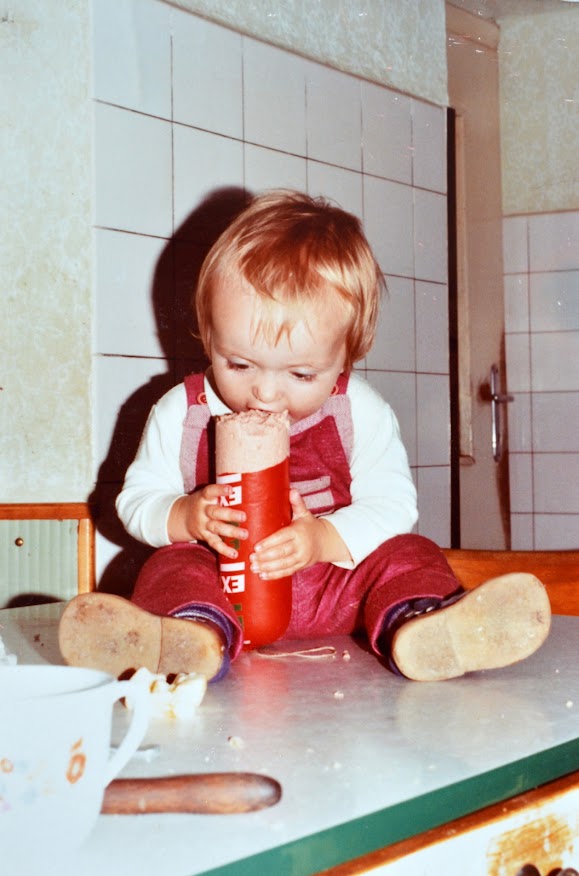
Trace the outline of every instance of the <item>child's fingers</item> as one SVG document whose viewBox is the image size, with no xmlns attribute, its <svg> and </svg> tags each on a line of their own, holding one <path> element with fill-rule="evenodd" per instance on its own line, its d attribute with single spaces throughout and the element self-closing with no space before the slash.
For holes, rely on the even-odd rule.
<svg viewBox="0 0 579 876">
<path fill-rule="evenodd" d="M 305 564 L 296 557 L 285 557 L 265 564 L 259 564 L 257 567 L 251 566 L 251 570 L 264 580 L 273 580 L 278 578 L 287 577 L 292 575 L 304 568 Z"/>
<path fill-rule="evenodd" d="M 234 524 L 230 524 L 223 522 L 213 521 L 208 524 L 208 530 L 212 533 L 217 535 L 222 538 L 227 538 L 239 540 L 246 540 L 248 537 L 248 531 Z"/>
<path fill-rule="evenodd" d="M 308 509 L 300 493 L 296 488 L 292 488 L 289 495 L 292 512 L 292 519 L 295 520 L 305 516 L 311 513 Z"/>
<path fill-rule="evenodd" d="M 295 533 L 291 525 L 280 529 L 256 543 L 255 548 L 256 553 L 265 555 L 268 552 L 284 546 L 293 542 L 295 538 Z"/>
<path fill-rule="evenodd" d="M 283 529 L 262 539 L 254 545 L 254 554 L 266 554 L 268 550 L 274 549 L 285 540 L 285 536 L 283 534 Z"/>
<path fill-rule="evenodd" d="M 201 492 L 204 500 L 209 503 L 213 504 L 217 503 L 223 507 L 229 507 L 228 503 L 228 499 L 232 496 L 233 492 L 231 485 L 227 484 L 209 484 L 204 487 Z"/>
<path fill-rule="evenodd" d="M 251 556 L 254 563 L 261 568 L 271 568 L 273 564 L 284 565 L 288 565 L 298 554 L 295 543 L 287 542 L 264 551 L 254 552 Z"/>
<path fill-rule="evenodd" d="M 202 541 L 203 539 L 209 546 L 220 554 L 229 558 L 234 559 L 238 557 L 238 550 L 235 546 L 236 541 L 247 539 L 247 531 L 235 525 L 212 520 L 207 521 Z M 228 543 L 224 539 L 230 539 L 234 544 Z"/>
<path fill-rule="evenodd" d="M 292 531 L 283 531 L 260 543 L 260 549 L 255 551 L 250 557 L 251 569 L 263 578 L 278 578 L 293 574 L 303 568 L 307 564 L 302 544 Z"/>
<path fill-rule="evenodd" d="M 222 540 L 219 536 L 209 532 L 205 540 L 209 546 L 219 554 L 231 559 L 236 559 L 238 555 L 238 551 Z"/>
<path fill-rule="evenodd" d="M 219 506 L 209 505 L 207 508 L 207 520 L 206 527 L 209 533 L 217 536 L 221 539 L 229 538 L 239 540 L 246 540 L 248 537 L 248 530 L 241 525 L 245 519 L 243 512 L 234 512 L 230 509 L 219 508 Z"/>
<path fill-rule="evenodd" d="M 225 523 L 242 524 L 246 521 L 246 516 L 245 512 L 213 504 L 209 504 L 207 507 L 206 512 L 208 519 Z"/>
<path fill-rule="evenodd" d="M 204 512 L 208 519 L 243 523 L 246 519 L 246 514 L 243 510 L 228 505 L 227 500 L 231 490 L 230 485 L 223 485 L 214 484 L 205 487 L 202 492 L 202 500 Z"/>
</svg>

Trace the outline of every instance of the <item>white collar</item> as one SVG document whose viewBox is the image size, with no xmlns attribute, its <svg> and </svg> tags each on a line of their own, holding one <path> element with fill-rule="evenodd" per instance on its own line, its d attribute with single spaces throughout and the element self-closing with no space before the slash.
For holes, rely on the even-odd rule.
<svg viewBox="0 0 579 876">
<path fill-rule="evenodd" d="M 208 405 L 212 416 L 220 416 L 226 414 L 232 413 L 231 409 L 226 406 L 216 393 L 211 384 L 206 372 L 204 376 L 204 388 Z"/>
</svg>

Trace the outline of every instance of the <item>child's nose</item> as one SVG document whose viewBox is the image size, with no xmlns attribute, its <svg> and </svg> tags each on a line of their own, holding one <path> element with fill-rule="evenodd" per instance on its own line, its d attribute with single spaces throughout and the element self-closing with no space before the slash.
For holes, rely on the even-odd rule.
<svg viewBox="0 0 579 876">
<path fill-rule="evenodd" d="M 275 375 L 266 375 L 260 375 L 256 380 L 253 387 L 253 393 L 256 399 L 264 404 L 268 404 L 274 401 L 278 398 L 279 394 Z"/>
</svg>

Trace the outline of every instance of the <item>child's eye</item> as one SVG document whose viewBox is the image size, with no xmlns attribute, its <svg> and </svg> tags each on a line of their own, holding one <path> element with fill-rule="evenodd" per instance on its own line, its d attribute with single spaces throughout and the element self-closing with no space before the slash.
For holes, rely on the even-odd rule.
<svg viewBox="0 0 579 876">
<path fill-rule="evenodd" d="M 227 363 L 227 368 L 231 370 L 238 371 L 244 371 L 248 369 L 248 364 L 246 363 L 239 362 L 228 360 Z"/>
<path fill-rule="evenodd" d="M 311 382 L 315 380 L 317 375 L 314 373 L 310 373 L 292 372 L 292 376 L 298 380 L 302 382 Z"/>
</svg>

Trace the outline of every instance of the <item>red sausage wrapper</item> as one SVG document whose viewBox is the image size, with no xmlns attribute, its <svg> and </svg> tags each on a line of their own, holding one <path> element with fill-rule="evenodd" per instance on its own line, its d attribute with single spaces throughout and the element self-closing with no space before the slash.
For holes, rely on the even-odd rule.
<svg viewBox="0 0 579 876">
<path fill-rule="evenodd" d="M 291 512 L 289 498 L 289 418 L 287 412 L 273 415 L 256 410 L 216 417 L 216 459 L 217 483 L 229 483 L 233 488 L 230 496 L 221 500 L 224 504 L 245 510 L 247 517 L 245 525 L 249 533 L 248 540 L 224 539 L 239 552 L 235 560 L 220 556 L 220 574 L 223 590 L 232 604 L 243 628 L 245 649 L 249 649 L 272 643 L 283 635 L 289 624 L 291 613 L 291 576 L 275 580 L 264 581 L 250 570 L 249 557 L 257 542 L 291 522 Z"/>
</svg>

